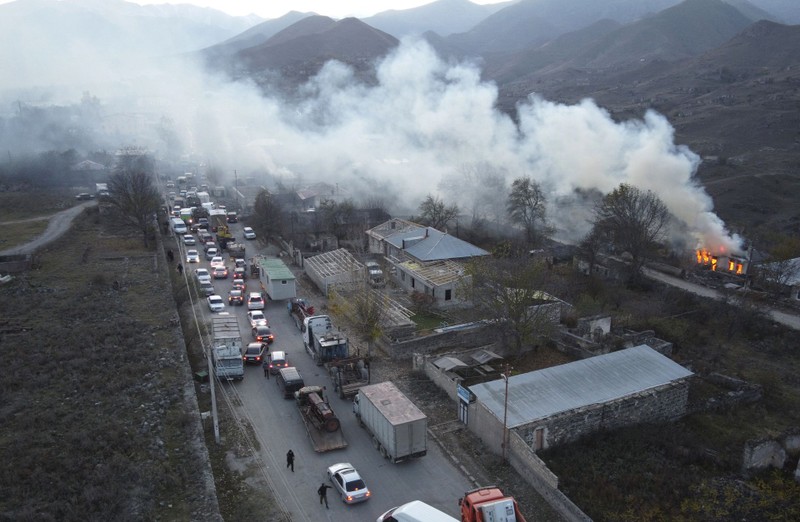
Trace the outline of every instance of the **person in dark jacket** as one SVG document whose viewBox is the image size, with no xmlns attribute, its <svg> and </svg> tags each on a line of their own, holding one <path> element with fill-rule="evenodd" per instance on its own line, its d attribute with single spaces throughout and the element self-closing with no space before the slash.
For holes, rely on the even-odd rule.
<svg viewBox="0 0 800 522">
<path fill-rule="evenodd" d="M 294 472 L 294 459 L 295 457 L 293 451 L 290 449 L 287 453 L 286 457 L 287 459 L 287 468 L 291 468 L 291 471 Z"/>
<path fill-rule="evenodd" d="M 323 482 L 320 487 L 319 487 L 317 492 L 318 492 L 320 499 L 320 504 L 325 503 L 326 509 L 329 509 L 327 497 L 327 489 L 332 489 L 330 488 L 332 487 L 327 485 Z"/>
</svg>

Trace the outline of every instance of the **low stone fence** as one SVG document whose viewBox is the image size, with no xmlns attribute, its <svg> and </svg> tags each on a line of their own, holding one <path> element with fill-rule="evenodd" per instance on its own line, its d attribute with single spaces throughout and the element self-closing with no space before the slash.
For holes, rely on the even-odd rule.
<svg viewBox="0 0 800 522">
<path fill-rule="evenodd" d="M 445 331 L 425 336 L 421 336 L 406 340 L 382 343 L 382 347 L 392 359 L 410 359 L 415 353 L 428 354 L 444 348 L 464 349 L 492 344 L 497 339 L 497 333 L 494 328 L 484 323 L 475 323 L 461 328 L 452 328 Z"/>
<path fill-rule="evenodd" d="M 516 432 L 510 431 L 508 435 L 509 447 L 508 456 L 509 462 L 520 475 L 547 501 L 550 506 L 567 520 L 571 522 L 582 522 L 592 520 L 558 488 L 558 478 Z"/>
</svg>

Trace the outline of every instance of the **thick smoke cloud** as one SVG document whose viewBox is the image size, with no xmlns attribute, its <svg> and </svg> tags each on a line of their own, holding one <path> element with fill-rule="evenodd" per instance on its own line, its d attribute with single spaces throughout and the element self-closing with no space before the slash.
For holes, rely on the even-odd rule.
<svg viewBox="0 0 800 522">
<path fill-rule="evenodd" d="M 589 99 L 575 105 L 560 105 L 534 96 L 518 105 L 518 124 L 496 109 L 497 89 L 493 84 L 480 81 L 480 69 L 468 63 L 446 63 L 424 42 L 408 40 L 377 66 L 377 83 L 371 86 L 357 81 L 349 67 L 331 61 L 289 101 L 245 83 L 234 83 L 207 74 L 198 64 L 161 60 L 128 75 L 132 80 L 94 86 L 92 92 L 106 104 L 106 113 L 137 113 L 136 124 L 127 129 L 110 119 L 104 125 L 120 134 L 120 145 L 139 144 L 163 154 L 176 154 L 175 146 L 165 144 L 163 127 L 167 121 L 183 153 L 206 159 L 227 173 L 264 172 L 285 183 L 321 180 L 337 184 L 357 198 L 379 195 L 396 203 L 395 211 L 412 212 L 427 194 L 434 193 L 466 210 L 501 219 L 504 208 L 486 209 L 485 200 L 502 207 L 501 191 L 516 177 L 527 175 L 541 183 L 549 195 L 549 217 L 563 239 L 578 240 L 588 231 L 592 208 L 574 195 L 595 191 L 607 193 L 623 182 L 658 193 L 678 221 L 676 238 L 689 248 L 699 245 L 738 250 L 738 238 L 731 238 L 714 212 L 712 200 L 692 177 L 700 159 L 691 151 L 675 144 L 673 130 L 665 118 L 651 111 L 641 120 L 618 123 Z"/>
</svg>

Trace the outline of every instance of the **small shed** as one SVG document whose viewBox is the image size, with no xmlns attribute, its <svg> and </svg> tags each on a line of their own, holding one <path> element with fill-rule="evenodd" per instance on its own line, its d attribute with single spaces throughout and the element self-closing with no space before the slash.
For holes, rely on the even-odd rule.
<svg viewBox="0 0 800 522">
<path fill-rule="evenodd" d="M 260 277 L 267 295 L 271 300 L 282 300 L 296 297 L 296 278 L 289 268 L 279 258 L 263 258 L 259 260 L 260 270 Z"/>
</svg>

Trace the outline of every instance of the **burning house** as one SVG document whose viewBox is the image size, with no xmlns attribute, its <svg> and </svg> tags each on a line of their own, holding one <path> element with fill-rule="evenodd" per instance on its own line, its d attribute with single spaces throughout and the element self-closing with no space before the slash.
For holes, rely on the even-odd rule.
<svg viewBox="0 0 800 522">
<path fill-rule="evenodd" d="M 745 255 L 726 253 L 715 254 L 708 250 L 700 248 L 696 250 L 695 254 L 697 264 L 711 271 L 716 272 L 742 276 L 747 274 L 750 262 L 749 255 Z"/>
</svg>

